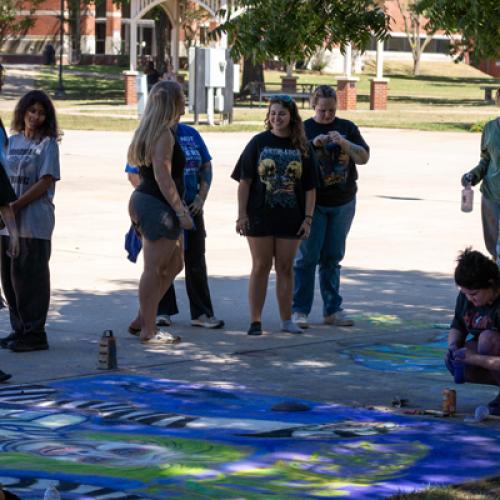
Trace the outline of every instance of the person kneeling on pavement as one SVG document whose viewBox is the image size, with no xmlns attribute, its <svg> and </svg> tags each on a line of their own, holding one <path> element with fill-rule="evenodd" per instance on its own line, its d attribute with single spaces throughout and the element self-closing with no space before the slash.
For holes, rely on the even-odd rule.
<svg viewBox="0 0 500 500">
<path fill-rule="evenodd" d="M 454 378 L 455 383 L 473 383 L 500 386 L 500 272 L 495 262 L 480 252 L 468 248 L 459 255 L 454 278 L 459 289 L 454 316 L 448 338 L 448 350 L 445 357 L 446 366 Z M 500 393 L 487 405 L 491 415 L 500 415 Z"/>
</svg>

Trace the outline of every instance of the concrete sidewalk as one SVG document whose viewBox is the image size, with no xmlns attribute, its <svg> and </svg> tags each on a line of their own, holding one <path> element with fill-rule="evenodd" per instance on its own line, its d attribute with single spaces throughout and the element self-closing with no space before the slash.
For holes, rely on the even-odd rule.
<svg viewBox="0 0 500 500">
<path fill-rule="evenodd" d="M 450 321 L 456 293 L 451 277 L 457 252 L 469 244 L 484 252 L 481 234 L 478 192 L 474 211 L 470 214 L 460 213 L 460 175 L 478 162 L 479 134 L 435 133 L 394 130 L 367 129 L 362 131 L 373 152 L 369 165 L 359 167 L 360 177 L 357 213 L 349 239 L 341 280 L 346 310 L 357 317 L 355 328 L 335 328 L 322 325 L 321 301 L 317 291 L 311 319 L 315 325 L 300 336 L 280 333 L 272 275 L 263 319 L 266 335 L 259 338 L 248 337 L 247 280 L 251 262 L 245 239 L 235 234 L 236 204 L 236 183 L 228 177 L 251 133 L 203 134 L 214 159 L 214 182 L 206 208 L 208 263 L 211 289 L 216 315 L 227 322 L 224 331 L 192 328 L 182 276 L 177 282 L 180 312 L 171 331 L 182 336 L 183 343 L 165 348 L 146 348 L 126 331 L 137 306 L 137 282 L 142 265 L 127 262 L 122 242 L 129 225 L 127 205 L 131 189 L 123 172 L 130 133 L 67 131 L 61 144 L 62 178 L 56 190 L 56 229 L 53 241 L 52 274 L 52 304 L 48 327 L 50 351 L 21 354 L 0 351 L 0 367 L 13 375 L 13 384 L 96 374 L 98 342 L 103 329 L 112 329 L 117 337 L 120 370 L 191 381 L 238 383 L 260 392 L 348 404 L 389 405 L 394 396 L 409 398 L 414 406 L 440 409 L 442 390 L 452 383 L 441 364 L 437 370 L 410 371 L 376 370 L 353 361 L 353 356 L 364 346 L 396 344 L 415 345 L 415 353 L 444 333 L 432 324 Z M 497 394 L 494 387 L 463 386 L 458 388 L 459 410 L 468 413 Z M 5 335 L 9 330 L 7 312 L 0 312 L 0 328 Z"/>
</svg>

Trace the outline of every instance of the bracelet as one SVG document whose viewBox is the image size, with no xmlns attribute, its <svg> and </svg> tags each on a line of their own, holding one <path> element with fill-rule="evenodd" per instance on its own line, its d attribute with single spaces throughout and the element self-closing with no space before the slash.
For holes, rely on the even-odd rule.
<svg viewBox="0 0 500 500">
<path fill-rule="evenodd" d="M 313 220 L 313 216 L 311 215 L 305 215 L 305 219 L 308 219 Z"/>
<path fill-rule="evenodd" d="M 176 212 L 176 216 L 179 218 L 188 216 L 188 212 L 186 211 L 182 212 Z"/>
</svg>

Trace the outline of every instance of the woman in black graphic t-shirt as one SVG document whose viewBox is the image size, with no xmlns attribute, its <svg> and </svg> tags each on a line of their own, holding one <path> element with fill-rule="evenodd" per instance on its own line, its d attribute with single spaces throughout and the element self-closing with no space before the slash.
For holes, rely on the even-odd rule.
<svg viewBox="0 0 500 500">
<path fill-rule="evenodd" d="M 253 137 L 243 152 L 232 174 L 233 178 L 239 182 L 238 195 L 238 218 L 236 222 L 236 232 L 247 237 L 252 257 L 252 268 L 249 285 L 249 296 L 251 320 L 248 335 L 262 335 L 261 317 L 270 271 L 274 261 L 276 273 L 276 290 L 283 332 L 301 333 L 301 329 L 291 322 L 291 308 L 293 285 L 292 263 L 300 240 L 309 236 L 315 200 L 316 168 L 307 146 L 302 123 L 294 102 L 287 94 L 271 97 L 265 122 L 267 130 Z"/>
</svg>

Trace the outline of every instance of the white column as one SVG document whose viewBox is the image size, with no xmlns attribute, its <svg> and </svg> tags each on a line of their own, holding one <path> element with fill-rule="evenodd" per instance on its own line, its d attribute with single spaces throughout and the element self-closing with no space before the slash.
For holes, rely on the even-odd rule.
<svg viewBox="0 0 500 500">
<path fill-rule="evenodd" d="M 344 73 L 346 77 L 350 78 L 352 74 L 352 47 L 351 43 L 348 43 L 345 48 L 344 59 Z"/>
<path fill-rule="evenodd" d="M 383 77 L 383 60 L 384 48 L 384 44 L 383 40 L 378 40 L 377 42 L 376 55 L 376 79 L 382 79 Z"/>
<path fill-rule="evenodd" d="M 208 124 L 212 126 L 215 123 L 214 118 L 214 88 L 212 87 L 208 87 L 207 90 L 207 112 Z"/>
<path fill-rule="evenodd" d="M 179 23 L 176 21 L 172 27 L 171 33 L 172 61 L 171 59 L 172 69 L 175 74 L 179 71 Z"/>
</svg>

